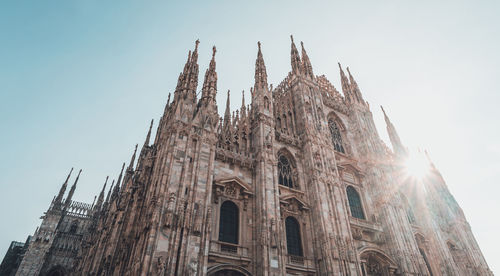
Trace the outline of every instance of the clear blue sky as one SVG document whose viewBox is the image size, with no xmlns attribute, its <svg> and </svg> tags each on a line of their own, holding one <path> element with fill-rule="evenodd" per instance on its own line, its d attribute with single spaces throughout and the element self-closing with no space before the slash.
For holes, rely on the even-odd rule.
<svg viewBox="0 0 500 276">
<path fill-rule="evenodd" d="M 226 90 L 231 89 L 232 109 L 241 104 L 240 91 L 252 85 L 257 42 L 261 40 L 270 83 L 278 84 L 290 69 L 290 33 L 299 41 L 303 39 L 316 75 L 324 74 L 340 89 L 337 61 L 351 68 L 365 97 L 370 102 L 382 139 L 388 141 L 379 105 L 384 105 L 405 144 L 412 148 L 419 147 L 427 149 L 465 213 L 491 269 L 500 274 L 498 202 L 500 171 L 499 87 L 500 65 L 500 6 L 498 1 L 356 1 L 205 1 L 174 4 L 163 1 L 76 1 L 1 1 L 0 6 L 0 206 L 0 259 L 12 240 L 23 240 L 33 232 L 71 167 L 84 170 L 74 199 L 91 203 L 107 175 L 116 178 L 122 162 L 128 161 L 134 145 L 143 142 L 150 119 L 161 116 L 168 93 L 173 91 L 189 50 L 193 48 L 195 39 L 200 38 L 200 73 L 207 68 L 212 44 L 217 46 L 218 95 L 219 113 L 223 112 Z"/>
</svg>

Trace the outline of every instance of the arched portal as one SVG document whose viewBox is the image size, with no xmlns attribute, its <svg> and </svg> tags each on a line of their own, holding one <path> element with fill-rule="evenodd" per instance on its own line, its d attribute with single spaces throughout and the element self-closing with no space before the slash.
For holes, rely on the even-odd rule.
<svg viewBox="0 0 500 276">
<path fill-rule="evenodd" d="M 46 275 L 49 276 L 64 276 L 68 275 L 68 274 L 65 269 L 61 266 L 58 265 L 53 267 L 48 271 Z"/>
<path fill-rule="evenodd" d="M 220 270 L 210 275 L 217 276 L 246 276 L 242 273 L 234 270 L 226 269 L 224 270 Z"/>
<path fill-rule="evenodd" d="M 360 256 L 361 264 L 361 270 L 363 276 L 390 276 L 394 275 L 397 268 L 396 264 L 392 261 L 389 257 L 379 250 L 373 249 L 363 250 Z"/>
<path fill-rule="evenodd" d="M 209 276 L 252 276 L 250 272 L 244 268 L 239 266 L 228 264 L 221 264 L 212 267 L 208 269 L 207 274 Z"/>
</svg>

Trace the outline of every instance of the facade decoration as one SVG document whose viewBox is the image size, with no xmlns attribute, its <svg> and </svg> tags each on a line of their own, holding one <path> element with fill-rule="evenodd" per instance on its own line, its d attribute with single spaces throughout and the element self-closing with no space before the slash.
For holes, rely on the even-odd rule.
<svg viewBox="0 0 500 276">
<path fill-rule="evenodd" d="M 461 209 L 452 196 L 439 172 L 429 160 L 429 173 L 420 181 L 404 176 L 402 165 L 411 155 L 401 142 L 395 128 L 384 111 L 392 150 L 382 142 L 375 127 L 372 112 L 349 68 L 345 71 L 339 63 L 342 94 L 324 75 L 316 76 L 303 43 L 300 54 L 292 38 L 291 45 L 291 72 L 275 87 L 269 85 L 260 41 L 255 64 L 255 82 L 249 93 L 250 105 L 245 104 L 244 91 L 240 108 L 231 113 L 229 90 L 224 115 L 219 117 L 216 95 L 218 91 L 215 46 L 199 90 L 198 40 L 189 55 L 170 100 L 170 96 L 152 138 L 153 121 L 140 151 L 135 150 L 127 167 L 123 165 L 122 172 L 105 197 L 106 183 L 93 205 L 72 201 L 75 183 L 67 197 L 63 199 L 69 177 L 43 217 L 42 224 L 36 231 L 16 275 L 337 275 L 465 275 L 492 275 Z"/>
</svg>

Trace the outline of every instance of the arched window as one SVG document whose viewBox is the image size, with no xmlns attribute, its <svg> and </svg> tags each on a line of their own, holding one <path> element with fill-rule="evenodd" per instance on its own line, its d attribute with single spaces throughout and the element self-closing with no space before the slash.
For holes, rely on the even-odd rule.
<svg viewBox="0 0 500 276">
<path fill-rule="evenodd" d="M 236 244 L 238 244 L 238 239 L 239 217 L 239 211 L 237 205 L 230 201 L 225 201 L 221 206 L 220 210 L 219 233 L 219 241 Z"/>
<path fill-rule="evenodd" d="M 269 100 L 267 96 L 265 96 L 264 99 L 264 106 L 266 110 L 269 110 L 269 104 L 270 106 L 269 101 Z"/>
<path fill-rule="evenodd" d="M 287 157 L 283 156 L 285 155 L 280 155 L 278 161 L 278 172 L 279 180 L 278 184 L 292 188 L 294 188 L 293 173 L 292 168 L 290 162 Z"/>
<path fill-rule="evenodd" d="M 358 193 L 352 186 L 348 186 L 346 190 L 351 214 L 353 217 L 361 219 L 365 219 L 364 213 L 363 211 L 360 197 Z"/>
<path fill-rule="evenodd" d="M 340 130 L 337 124 L 333 119 L 329 119 L 328 122 L 329 128 L 331 135 L 332 142 L 334 146 L 334 149 L 339 152 L 345 153 L 344 147 L 343 145 L 342 138 L 340 132 Z"/>
<path fill-rule="evenodd" d="M 75 234 L 77 232 L 78 226 L 78 221 L 76 220 L 74 220 L 71 224 L 70 226 L 69 233 Z"/>
<path fill-rule="evenodd" d="M 286 232 L 287 246 L 287 250 L 289 255 L 298 256 L 303 256 L 300 231 L 300 226 L 297 220 L 290 216 L 286 218 L 285 223 Z"/>
</svg>

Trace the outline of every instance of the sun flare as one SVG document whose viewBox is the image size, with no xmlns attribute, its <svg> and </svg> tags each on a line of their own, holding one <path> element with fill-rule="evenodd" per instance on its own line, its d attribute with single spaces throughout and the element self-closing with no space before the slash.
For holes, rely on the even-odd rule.
<svg viewBox="0 0 500 276">
<path fill-rule="evenodd" d="M 429 172 L 430 170 L 430 166 L 429 162 L 424 155 L 420 152 L 414 152 L 410 154 L 409 154 L 404 164 L 405 170 L 408 175 L 415 178 L 420 179 L 424 178 Z"/>
</svg>

